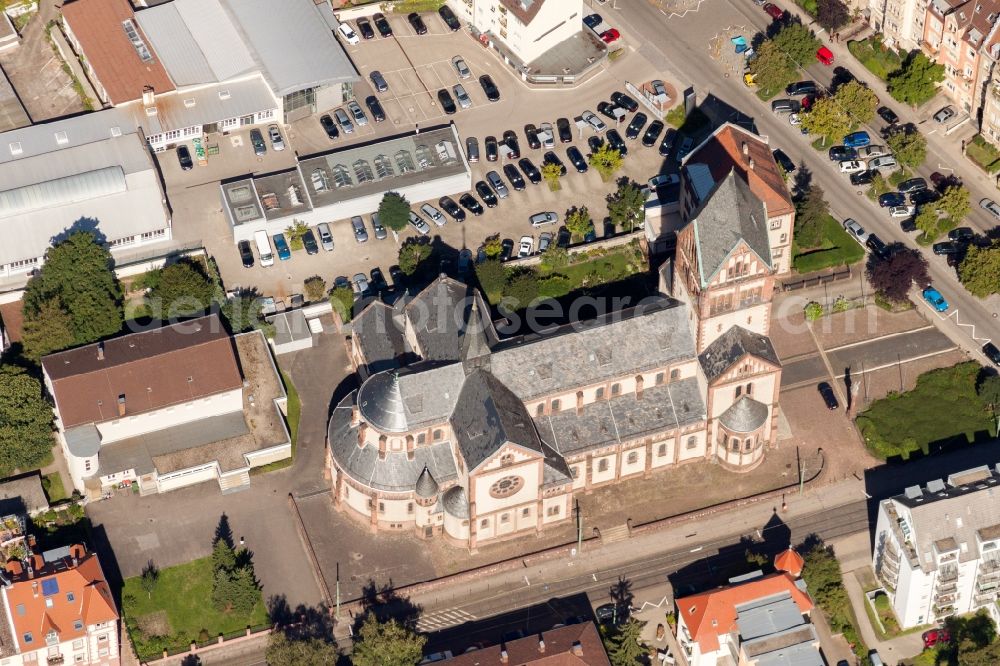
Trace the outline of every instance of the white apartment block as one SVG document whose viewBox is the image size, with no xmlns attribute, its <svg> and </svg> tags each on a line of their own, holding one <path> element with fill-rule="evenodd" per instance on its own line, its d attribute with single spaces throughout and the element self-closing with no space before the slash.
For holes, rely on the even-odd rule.
<svg viewBox="0 0 1000 666">
<path fill-rule="evenodd" d="M 907 50 L 919 48 L 924 32 L 924 21 L 928 0 L 871 0 L 868 5 L 870 13 L 869 22 L 876 32 L 881 34 L 886 47 L 895 49 L 900 48 Z"/>
<path fill-rule="evenodd" d="M 945 480 L 935 479 L 922 486 L 911 486 L 902 494 L 880 502 L 873 549 L 873 567 L 887 594 L 902 627 L 906 628 L 933 623 L 947 616 L 971 612 L 995 604 L 1000 583 L 1000 498 L 997 493 L 1000 482 L 1000 463 L 992 468 L 984 466 L 951 475 Z"/>
<path fill-rule="evenodd" d="M 538 59 L 541 55 L 582 30 L 583 0 L 448 0 L 449 5 L 460 19 L 471 24 L 482 34 L 501 42 L 522 64 L 526 65 Z"/>
</svg>

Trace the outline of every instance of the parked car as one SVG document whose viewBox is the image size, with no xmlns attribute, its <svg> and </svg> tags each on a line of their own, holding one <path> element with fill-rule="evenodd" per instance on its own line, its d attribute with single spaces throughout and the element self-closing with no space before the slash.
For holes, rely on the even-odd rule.
<svg viewBox="0 0 1000 666">
<path fill-rule="evenodd" d="M 334 110 L 334 116 L 337 122 L 344 134 L 351 134 L 354 130 L 354 126 L 347 114 L 341 109 L 339 108 Z"/>
<path fill-rule="evenodd" d="M 369 238 L 362 216 L 353 216 L 350 221 L 356 242 L 361 243 L 367 242 Z"/>
<path fill-rule="evenodd" d="M 607 125 L 595 114 L 592 111 L 586 110 L 581 115 L 582 120 L 588 124 L 596 133 L 601 133 L 607 130 Z"/>
<path fill-rule="evenodd" d="M 385 38 L 392 36 L 393 32 L 390 25 L 385 17 L 382 13 L 375 13 L 373 16 L 373 20 L 377 29 L 382 37 Z"/>
<path fill-rule="evenodd" d="M 955 228 L 949 231 L 947 235 L 949 240 L 961 243 L 971 243 L 975 238 L 975 231 L 970 227 L 964 226 Z"/>
<path fill-rule="evenodd" d="M 844 137 L 843 143 L 845 147 L 858 148 L 866 146 L 871 143 L 870 135 L 865 130 L 851 133 Z"/>
<path fill-rule="evenodd" d="M 908 218 L 900 221 L 900 227 L 903 232 L 907 233 L 911 233 L 917 231 L 917 227 L 915 222 L 912 218 Z"/>
<path fill-rule="evenodd" d="M 379 70 L 373 70 L 369 75 L 369 77 L 375 90 L 380 93 L 388 91 L 389 87 L 387 82 Z"/>
<path fill-rule="evenodd" d="M 311 229 L 307 229 L 302 238 L 303 245 L 308 255 L 313 255 L 318 253 L 319 249 L 317 241 L 313 232 Z"/>
<path fill-rule="evenodd" d="M 921 206 L 936 201 L 941 198 L 941 194 L 934 190 L 928 189 L 926 190 L 919 190 L 910 194 L 909 199 L 910 203 L 915 206 Z"/>
<path fill-rule="evenodd" d="M 360 127 L 367 125 L 368 121 L 367 117 L 361 107 L 355 100 L 352 100 L 347 103 L 347 107 L 355 123 Z"/>
<path fill-rule="evenodd" d="M 817 388 L 828 410 L 838 410 L 839 404 L 834 391 L 830 384 L 826 382 L 822 382 L 818 384 Z"/>
<path fill-rule="evenodd" d="M 649 83 L 654 95 L 661 98 L 665 98 L 667 94 L 665 85 L 663 80 L 655 79 Z"/>
<path fill-rule="evenodd" d="M 883 145 L 870 144 L 870 145 L 860 148 L 857 152 L 859 157 L 865 159 L 870 159 L 890 155 L 890 151 Z"/>
<path fill-rule="evenodd" d="M 478 140 L 474 137 L 468 137 L 466 140 L 466 155 L 467 159 L 471 164 L 479 161 L 480 154 Z"/>
<path fill-rule="evenodd" d="M 471 71 L 466 62 L 461 56 L 457 55 L 452 60 L 453 67 L 454 67 L 459 78 L 465 80 L 471 78 Z"/>
<path fill-rule="evenodd" d="M 409 223 L 419 235 L 428 235 L 430 232 L 430 228 L 426 221 L 414 212 L 411 210 L 409 214 Z"/>
<path fill-rule="evenodd" d="M 427 29 L 425 24 L 419 14 L 414 11 L 407 16 L 407 19 L 417 35 L 423 35 L 427 33 Z"/>
<path fill-rule="evenodd" d="M 617 105 L 633 113 L 638 110 L 639 106 L 635 100 L 626 94 L 621 92 L 615 92 L 611 94 L 611 101 Z"/>
<path fill-rule="evenodd" d="M 598 14 L 594 13 L 586 16 L 583 18 L 583 22 L 588 28 L 593 29 L 595 28 L 603 22 L 603 18 Z"/>
<path fill-rule="evenodd" d="M 943 256 L 959 254 L 962 250 L 962 246 L 957 243 L 949 241 L 945 241 L 933 244 L 932 250 L 935 255 Z"/>
<path fill-rule="evenodd" d="M 459 198 L 459 204 L 463 206 L 466 210 L 475 216 L 479 216 L 483 214 L 483 207 L 473 195 L 466 193 Z"/>
<path fill-rule="evenodd" d="M 339 131 L 336 124 L 329 114 L 325 114 L 320 117 L 320 123 L 328 137 L 330 140 L 336 139 L 339 135 Z"/>
<path fill-rule="evenodd" d="M 278 233 L 271 236 L 274 243 L 276 252 L 280 260 L 287 260 L 291 259 L 291 251 L 283 233 Z"/>
<path fill-rule="evenodd" d="M 664 128 L 664 123 L 659 120 L 654 120 L 647 128 L 642 138 L 642 145 L 645 147 L 652 147 L 656 142 Z"/>
<path fill-rule="evenodd" d="M 348 23 L 344 22 L 338 26 L 337 31 L 346 42 L 350 45 L 356 45 L 360 43 L 360 39 Z"/>
<path fill-rule="evenodd" d="M 802 105 L 798 100 L 790 99 L 778 99 L 771 102 L 771 111 L 776 114 L 783 113 L 797 113 L 801 111 Z"/>
<path fill-rule="evenodd" d="M 607 44 L 615 43 L 620 37 L 620 32 L 614 28 L 610 28 L 600 34 L 601 40 Z"/>
<path fill-rule="evenodd" d="M 843 226 L 845 230 L 861 244 L 864 245 L 867 240 L 869 234 L 858 222 L 851 218 L 848 218 L 843 221 Z"/>
<path fill-rule="evenodd" d="M 789 156 L 780 149 L 775 149 L 772 153 L 772 155 L 778 165 L 787 173 L 792 173 L 796 170 L 796 166 Z"/>
<path fill-rule="evenodd" d="M 328 223 L 321 223 L 317 225 L 317 229 L 319 236 L 320 245 L 327 251 L 332 251 L 334 248 L 334 242 Z"/>
<path fill-rule="evenodd" d="M 533 184 L 539 184 L 542 179 L 541 173 L 528 158 L 522 158 L 518 161 L 518 165 L 526 178 Z"/>
<path fill-rule="evenodd" d="M 525 181 L 514 164 L 507 164 L 503 166 L 503 171 L 508 180 L 515 191 L 523 191 L 525 188 Z"/>
<path fill-rule="evenodd" d="M 774 20 L 781 20 L 784 15 L 784 11 L 780 8 L 770 2 L 766 2 L 763 6 L 763 10 Z"/>
<path fill-rule="evenodd" d="M 917 177 L 903 181 L 898 187 L 898 191 L 905 194 L 909 194 L 918 191 L 928 189 L 926 181 L 922 178 Z"/>
<path fill-rule="evenodd" d="M 448 196 L 444 196 L 439 199 L 439 205 L 451 218 L 457 222 L 463 222 L 466 218 L 466 214 L 452 198 Z"/>
<path fill-rule="evenodd" d="M 639 112 L 641 113 L 636 113 L 626 129 L 625 135 L 628 140 L 636 140 L 648 121 L 648 117 L 645 113 Z"/>
<path fill-rule="evenodd" d="M 678 174 L 660 174 L 649 179 L 648 185 L 651 189 L 655 189 L 672 185 L 679 184 L 680 179 Z"/>
<path fill-rule="evenodd" d="M 433 206 L 427 203 L 423 203 L 420 208 L 421 212 L 425 215 L 437 226 L 443 226 L 446 224 L 446 220 L 439 210 Z"/>
<path fill-rule="evenodd" d="M 567 150 L 567 157 L 579 173 L 586 173 L 588 169 L 587 163 L 581 152 L 574 146 L 570 146 Z"/>
<path fill-rule="evenodd" d="M 945 106 L 933 115 L 933 119 L 938 123 L 945 123 L 956 116 L 956 113 L 951 106 Z"/>
<path fill-rule="evenodd" d="M 512 159 L 518 159 L 520 156 L 519 142 L 516 133 L 512 130 L 508 130 L 503 133 L 503 141 L 510 151 L 509 158 Z"/>
<path fill-rule="evenodd" d="M 816 59 L 821 63 L 827 66 L 831 66 L 835 59 L 833 53 L 825 46 L 821 46 L 816 52 Z"/>
<path fill-rule="evenodd" d="M 880 207 L 887 208 L 895 207 L 905 205 L 906 199 L 904 195 L 898 192 L 888 192 L 878 196 L 878 202 Z"/>
<path fill-rule="evenodd" d="M 628 149 L 617 129 L 609 129 L 606 135 L 607 141 L 610 147 L 618 151 L 623 156 L 628 155 Z"/>
<path fill-rule="evenodd" d="M 385 112 L 378 99 L 373 94 L 365 98 L 366 105 L 371 113 L 375 123 L 383 122 L 386 118 Z"/>
<path fill-rule="evenodd" d="M 594 154 L 599 150 L 605 145 L 604 139 L 597 135 L 593 135 L 587 138 L 587 142 L 590 154 Z"/>
<path fill-rule="evenodd" d="M 793 83 L 786 87 L 785 94 L 792 96 L 812 95 L 818 93 L 818 86 L 814 81 L 808 80 Z"/>
<path fill-rule="evenodd" d="M 498 200 L 492 189 L 490 187 L 485 181 L 481 180 L 476 183 L 475 188 L 476 192 L 480 197 L 487 208 L 495 208 L 498 204 Z"/>
<path fill-rule="evenodd" d="M 500 98 L 500 91 L 492 79 L 488 74 L 484 74 L 479 77 L 479 82 L 487 98 L 491 102 L 497 102 Z"/>
<path fill-rule="evenodd" d="M 381 269 L 377 267 L 370 269 L 370 285 L 373 292 L 377 294 L 387 290 L 389 286 Z"/>
<path fill-rule="evenodd" d="M 539 236 L 537 251 L 538 254 L 541 254 L 548 250 L 551 244 L 552 238 L 552 232 L 542 232 Z"/>
<path fill-rule="evenodd" d="M 610 120 L 617 122 L 620 114 L 623 118 L 625 113 L 624 109 L 621 109 L 621 113 L 618 113 L 620 107 L 610 102 L 604 101 L 600 101 L 596 107 L 598 113 L 605 116 Z"/>
<path fill-rule="evenodd" d="M 542 122 L 539 127 L 539 138 L 542 144 L 542 148 L 549 149 L 553 148 L 556 134 L 552 124 L 548 122 Z"/>
<path fill-rule="evenodd" d="M 559 219 L 557 213 L 550 211 L 546 212 L 542 212 L 534 214 L 529 217 L 529 222 L 532 227 L 536 227 L 557 223 Z"/>
<path fill-rule="evenodd" d="M 566 175 L 567 171 L 565 166 L 558 156 L 554 152 L 550 151 L 543 154 L 543 164 L 555 164 L 560 167 L 560 171 L 562 176 Z"/>
<path fill-rule="evenodd" d="M 679 164 L 694 147 L 694 139 L 690 137 L 685 137 L 676 154 L 676 160 Z"/>
<path fill-rule="evenodd" d="M 848 160 L 840 162 L 840 173 L 855 173 L 866 170 L 867 167 L 864 161 L 858 160 Z"/>
<path fill-rule="evenodd" d="M 1000 350 L 996 345 L 991 342 L 987 342 L 982 347 L 982 353 L 995 365 L 1000 366 Z"/>
<path fill-rule="evenodd" d="M 880 257 L 885 258 L 889 255 L 889 246 L 879 237 L 874 233 L 870 233 L 865 244 L 868 249 L 874 254 Z"/>
<path fill-rule="evenodd" d="M 490 135 L 485 138 L 485 144 L 486 160 L 492 162 L 497 161 L 499 154 L 499 149 L 497 140 L 495 136 Z"/>
<path fill-rule="evenodd" d="M 499 198 L 500 199 L 506 199 L 509 195 L 509 191 L 502 178 L 497 171 L 493 170 L 486 173 L 486 180 Z"/>
<path fill-rule="evenodd" d="M 887 106 L 882 106 L 877 109 L 877 113 L 884 121 L 890 125 L 895 125 L 899 120 L 898 116 Z"/>
<path fill-rule="evenodd" d="M 370 21 L 367 17 L 361 17 L 356 20 L 358 30 L 361 34 L 361 37 L 366 40 L 372 39 L 375 37 L 375 33 Z"/>
<path fill-rule="evenodd" d="M 451 95 L 447 89 L 443 88 L 437 92 L 438 100 L 445 114 L 452 115 L 457 112 L 457 107 Z"/>
<path fill-rule="evenodd" d="M 857 186 L 872 184 L 876 172 L 866 169 L 866 170 L 850 174 L 849 179 L 852 185 Z"/>
<path fill-rule="evenodd" d="M 896 159 L 890 155 L 883 155 L 883 156 L 874 158 L 868 162 L 868 167 L 873 170 L 875 169 L 894 168 L 898 166 Z"/>
<path fill-rule="evenodd" d="M 377 211 L 371 215 L 371 220 L 375 238 L 378 240 L 383 240 L 387 238 L 387 232 L 385 228 L 381 223 Z"/>
<path fill-rule="evenodd" d="M 370 286 L 367 276 L 363 273 L 356 273 L 352 279 L 352 283 L 354 290 L 358 296 L 363 296 L 368 293 Z"/>
<path fill-rule="evenodd" d="M 499 258 L 501 262 L 506 261 L 510 259 L 513 253 L 514 247 L 514 241 L 508 238 L 504 238 L 501 243 L 501 253 Z"/>
<path fill-rule="evenodd" d="M 557 130 L 560 142 L 563 143 L 568 143 L 572 141 L 573 136 L 568 118 L 558 118 L 556 122 Z"/>
<path fill-rule="evenodd" d="M 678 135 L 677 130 L 671 128 L 666 130 L 663 138 L 659 145 L 658 152 L 660 156 L 666 157 L 672 149 Z"/>
<path fill-rule="evenodd" d="M 443 5 L 438 9 L 439 14 L 446 25 L 453 33 L 461 29 L 461 24 L 451 9 L 447 5 Z"/>
<path fill-rule="evenodd" d="M 518 257 L 521 258 L 530 256 L 533 252 L 534 240 L 532 236 L 522 236 L 520 240 L 518 252 Z"/>
<path fill-rule="evenodd" d="M 193 161 L 189 150 L 187 146 L 183 144 L 177 146 L 176 153 L 180 168 L 184 171 L 192 170 L 193 166 Z"/>
<path fill-rule="evenodd" d="M 890 217 L 895 218 L 902 218 L 911 217 L 916 211 L 915 206 L 905 205 L 891 207 L 889 208 Z"/>
<path fill-rule="evenodd" d="M 937 312 L 945 312 L 949 308 L 949 304 L 939 291 L 932 287 L 929 286 L 922 291 L 923 297 L 927 303 L 931 305 Z"/>
<path fill-rule="evenodd" d="M 260 156 L 266 154 L 266 145 L 262 134 L 258 128 L 254 128 L 249 132 L 250 139 L 255 155 Z"/>
<path fill-rule="evenodd" d="M 828 150 L 828 156 L 831 161 L 842 161 L 857 159 L 857 151 L 853 148 L 841 145 L 833 146 Z"/>
<path fill-rule="evenodd" d="M 995 217 L 1000 219 L 1000 204 L 989 198 L 985 198 L 980 201 L 979 206 Z"/>
<path fill-rule="evenodd" d="M 250 242 L 247 240 L 243 240 L 238 243 L 238 249 L 240 254 L 243 267 L 250 268 L 254 266 L 254 256 L 252 251 Z"/>
</svg>

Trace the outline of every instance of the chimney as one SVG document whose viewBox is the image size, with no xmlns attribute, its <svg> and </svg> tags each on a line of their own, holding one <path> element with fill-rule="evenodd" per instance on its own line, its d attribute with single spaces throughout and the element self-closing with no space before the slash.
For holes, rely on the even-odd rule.
<svg viewBox="0 0 1000 666">
<path fill-rule="evenodd" d="M 581 641 L 575 641 L 572 646 L 571 650 L 572 654 L 579 657 L 583 657 L 583 647 Z"/>
<path fill-rule="evenodd" d="M 154 103 L 155 94 L 153 86 L 144 86 L 142 94 L 142 102 L 144 107 L 151 107 Z"/>
<path fill-rule="evenodd" d="M 119 417 L 124 417 L 126 413 L 126 401 L 125 394 L 120 394 L 117 401 L 118 409 L 118 413 Z"/>
<path fill-rule="evenodd" d="M 636 375 L 636 400 L 641 400 L 643 395 L 644 381 L 644 377 L 641 375 Z"/>
<path fill-rule="evenodd" d="M 749 153 L 749 147 L 747 142 L 743 141 L 741 146 L 743 155 L 748 157 Z"/>
<path fill-rule="evenodd" d="M 544 653 L 546 648 L 544 639 L 540 637 L 538 643 L 538 649 L 540 653 Z"/>
<path fill-rule="evenodd" d="M 98 342 L 97 347 L 97 359 L 102 362 L 105 358 L 105 350 L 103 342 Z"/>
<path fill-rule="evenodd" d="M 509 659 L 508 658 L 508 654 L 506 650 L 507 649 L 501 649 L 500 656 L 500 663 L 503 664 L 507 664 Z"/>
</svg>

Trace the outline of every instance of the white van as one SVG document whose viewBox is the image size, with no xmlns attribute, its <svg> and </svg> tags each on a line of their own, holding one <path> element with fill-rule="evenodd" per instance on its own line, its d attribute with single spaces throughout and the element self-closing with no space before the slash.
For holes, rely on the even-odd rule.
<svg viewBox="0 0 1000 666">
<path fill-rule="evenodd" d="M 261 267 L 268 267 L 274 265 L 274 258 L 270 242 L 265 231 L 257 231 L 254 235 L 254 239 L 259 255 Z"/>
</svg>

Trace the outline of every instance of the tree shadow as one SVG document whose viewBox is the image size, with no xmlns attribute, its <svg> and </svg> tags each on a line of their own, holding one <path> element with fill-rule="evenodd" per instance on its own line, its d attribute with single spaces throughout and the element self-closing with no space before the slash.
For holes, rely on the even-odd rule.
<svg viewBox="0 0 1000 666">
<path fill-rule="evenodd" d="M 74 234 L 80 232 L 85 232 L 93 235 L 97 244 L 102 245 L 107 244 L 108 240 L 104 233 L 99 229 L 99 219 L 84 216 L 78 219 L 62 231 L 52 236 L 50 240 L 50 244 L 55 245 L 64 241 Z"/>
<path fill-rule="evenodd" d="M 623 576 L 619 576 L 618 580 L 609 588 L 609 595 L 613 603 L 620 608 L 630 608 L 634 599 L 634 594 L 632 590 L 632 581 Z"/>
<path fill-rule="evenodd" d="M 313 606 L 299 604 L 293 609 L 288 603 L 284 594 L 270 596 L 267 601 L 268 615 L 271 621 L 292 640 L 299 640 L 320 639 L 330 642 L 334 641 L 333 632 L 334 618 L 330 608 L 324 604 Z"/>
<path fill-rule="evenodd" d="M 189 654 L 180 662 L 180 666 L 201 666 L 202 663 L 198 655 Z"/>
<path fill-rule="evenodd" d="M 370 579 L 361 590 L 361 598 L 362 612 L 356 616 L 352 628 L 355 633 L 360 629 L 368 615 L 372 615 L 380 622 L 385 622 L 392 619 L 412 631 L 416 631 L 417 622 L 422 612 L 422 608 L 407 597 L 400 596 L 393 587 L 391 579 L 381 587 L 374 579 Z"/>
<path fill-rule="evenodd" d="M 796 171 L 793 180 L 793 185 L 792 192 L 794 198 L 799 199 L 805 196 L 812 187 L 813 174 L 806 164 L 802 163 Z"/>
<path fill-rule="evenodd" d="M 221 539 L 233 550 L 235 547 L 232 530 L 231 528 L 228 517 L 225 513 L 223 513 L 216 528 L 212 542 L 213 547 L 216 542 Z"/>
</svg>

